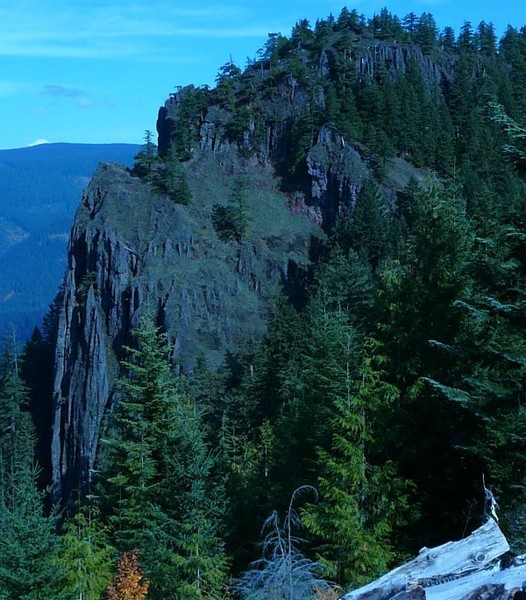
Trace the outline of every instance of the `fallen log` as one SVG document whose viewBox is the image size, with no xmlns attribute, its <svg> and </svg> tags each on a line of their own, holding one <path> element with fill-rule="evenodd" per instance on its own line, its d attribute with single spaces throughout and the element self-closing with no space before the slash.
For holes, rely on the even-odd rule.
<svg viewBox="0 0 526 600">
<path fill-rule="evenodd" d="M 469 536 L 459 541 L 446 543 L 433 549 L 423 548 L 417 557 L 365 586 L 344 595 L 340 600 L 406 600 L 421 598 L 428 598 L 434 600 L 459 600 L 472 592 L 478 587 L 491 584 L 500 585 L 505 582 L 495 577 L 499 573 L 503 573 L 497 559 L 509 550 L 508 542 L 493 518 L 489 519 Z M 516 584 L 512 582 L 519 580 L 525 566 L 521 565 L 516 572 L 511 573 L 510 569 L 506 570 L 506 575 L 510 575 L 508 590 L 522 585 L 522 581 L 526 581 L 526 576 Z M 462 595 L 457 594 L 456 589 L 461 589 Z M 466 585 L 460 588 L 461 583 Z"/>
<path fill-rule="evenodd" d="M 494 568 L 477 572 L 463 578 L 447 582 L 425 590 L 425 599 L 430 600 L 477 600 L 485 594 L 484 598 L 495 600 L 506 600 L 510 598 L 517 599 L 519 590 L 523 592 L 522 598 L 526 598 L 526 593 L 523 589 L 526 582 L 526 564 L 522 563 L 503 568 L 498 563 Z"/>
</svg>

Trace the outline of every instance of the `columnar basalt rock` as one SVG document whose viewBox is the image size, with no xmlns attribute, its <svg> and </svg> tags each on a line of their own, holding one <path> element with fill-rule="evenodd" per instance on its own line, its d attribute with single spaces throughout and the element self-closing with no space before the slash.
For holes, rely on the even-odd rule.
<svg viewBox="0 0 526 600">
<path fill-rule="evenodd" d="M 76 216 L 69 244 L 68 270 L 64 282 L 64 296 L 57 337 L 52 456 L 54 498 L 68 499 L 76 488 L 87 491 L 96 460 L 104 416 L 111 404 L 112 390 L 119 373 L 118 361 L 124 354 L 123 348 L 131 343 L 130 332 L 145 305 L 153 306 L 174 347 L 174 358 L 179 368 L 189 372 L 200 357 L 217 366 L 227 350 L 234 351 L 245 343 L 261 339 L 265 331 L 266 318 L 283 281 L 307 267 L 310 240 L 317 230 L 304 215 L 293 215 L 288 207 L 287 198 L 275 188 L 265 191 L 265 201 L 277 222 L 250 220 L 250 230 L 241 242 L 221 241 L 211 221 L 211 208 L 218 198 L 229 197 L 230 176 L 218 180 L 218 197 L 207 194 L 195 183 L 196 204 L 188 207 L 178 205 L 150 185 L 115 164 L 100 166 L 85 194 Z M 220 173 L 222 168 L 217 160 L 207 155 L 202 160 L 211 161 L 203 169 Z M 252 196 L 252 211 L 259 200 Z"/>
<path fill-rule="evenodd" d="M 150 177 L 142 179 L 114 164 L 101 165 L 87 189 L 77 213 L 69 244 L 69 258 L 57 344 L 52 459 L 55 498 L 68 497 L 75 487 L 86 488 L 91 470 L 95 468 L 102 421 L 109 407 L 124 347 L 131 342 L 129 333 L 145 303 L 153 306 L 173 345 L 178 368 L 190 371 L 201 356 L 218 366 L 226 352 L 263 337 L 267 317 L 282 283 L 308 268 L 310 239 L 331 231 L 338 219 L 351 217 L 363 182 L 372 175 L 372 168 L 362 146 L 334 132 L 328 124 L 314 123 L 313 115 L 322 112 L 326 102 L 324 80 L 329 74 L 336 47 L 328 45 L 311 65 L 299 53 L 295 72 L 286 62 L 274 68 L 262 62 L 247 69 L 240 79 L 232 79 L 222 101 L 214 90 L 189 86 L 177 89 L 159 111 L 157 124 L 159 153 L 163 158 L 174 143 L 193 197 L 188 207 L 179 205 L 151 181 L 163 166 L 150 165 Z M 359 41 L 345 53 L 345 59 L 355 63 L 357 78 L 373 75 L 381 63 L 394 79 L 412 63 L 417 62 L 429 87 L 446 85 L 452 77 L 448 59 L 426 56 L 417 45 Z M 233 201 L 236 176 L 246 179 L 247 231 L 227 236 L 213 215 Z M 386 166 L 386 175 L 382 184 L 390 203 L 412 176 L 424 177 L 400 156 Z M 312 81 L 306 84 L 305 69 L 313 71 Z M 302 128 L 301 119 L 308 121 L 307 133 Z M 241 94 L 234 102 L 228 94 Z"/>
</svg>

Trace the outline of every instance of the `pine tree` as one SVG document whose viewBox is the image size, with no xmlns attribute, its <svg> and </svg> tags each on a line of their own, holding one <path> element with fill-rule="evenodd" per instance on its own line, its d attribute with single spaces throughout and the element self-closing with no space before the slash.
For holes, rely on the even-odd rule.
<svg viewBox="0 0 526 600">
<path fill-rule="evenodd" d="M 349 365 L 353 365 L 358 352 L 357 339 L 348 331 L 347 316 L 341 309 L 330 307 L 331 299 L 322 288 L 310 302 L 307 311 L 307 335 L 303 342 L 298 360 L 290 366 L 284 392 L 286 400 L 276 423 L 275 467 L 274 472 L 283 502 L 295 488 L 305 484 L 316 485 L 315 475 L 319 448 L 330 447 L 331 423 L 335 408 L 335 400 L 344 393 L 347 383 Z"/>
<path fill-rule="evenodd" d="M 122 364 L 128 371 L 127 376 L 121 379 L 119 396 L 109 432 L 105 439 L 102 466 L 103 493 L 116 512 L 110 518 L 117 548 L 128 552 L 137 547 L 141 553 L 141 565 L 151 582 L 150 597 L 161 599 L 172 593 L 183 593 L 184 598 L 212 598 L 218 592 L 226 571 L 226 562 L 219 534 L 222 511 L 221 485 L 214 478 L 213 467 L 214 461 L 208 450 L 202 417 L 180 388 L 167 361 L 168 348 L 164 337 L 154 323 L 152 316 L 147 314 L 141 319 L 139 328 L 135 330 L 136 347 L 129 349 L 129 359 Z"/>
<path fill-rule="evenodd" d="M 359 194 L 356 206 L 347 230 L 351 247 L 366 258 L 373 269 L 386 257 L 389 249 L 389 234 L 388 211 L 385 201 L 373 180 L 369 179 L 364 182 Z"/>
<path fill-rule="evenodd" d="M 192 194 L 185 171 L 179 159 L 175 144 L 172 144 L 164 162 L 164 169 L 160 178 L 161 187 L 177 204 L 186 205 L 190 204 L 192 199 Z"/>
<path fill-rule="evenodd" d="M 396 465 L 386 457 L 385 448 L 381 448 L 381 431 L 386 420 L 386 414 L 393 411 L 393 406 L 399 395 L 397 388 L 384 381 L 376 344 L 373 340 L 368 340 L 358 380 L 352 378 L 350 364 L 348 368 L 347 388 L 334 402 L 336 410 L 331 421 L 332 441 L 329 450 L 319 449 L 318 486 L 320 497 L 318 502 L 307 507 L 303 514 L 304 524 L 318 541 L 317 550 L 321 561 L 329 567 L 330 577 L 343 585 L 357 586 L 386 571 L 394 556 L 393 535 L 395 528 L 405 524 L 410 512 L 408 501 L 409 485 L 396 474 Z"/>
<path fill-rule="evenodd" d="M 112 579 L 114 549 L 109 545 L 107 529 L 101 525 L 99 513 L 93 506 L 85 505 L 80 508 L 79 512 L 70 519 L 63 528 L 56 561 L 63 569 L 62 586 L 64 592 L 82 600 L 98 600 Z"/>
<path fill-rule="evenodd" d="M 141 149 L 135 157 L 135 168 L 141 176 L 145 176 L 150 174 L 153 166 L 157 161 L 157 147 L 153 141 L 153 136 L 151 130 L 146 130 L 144 136 L 144 143 Z"/>
<path fill-rule="evenodd" d="M 385 430 L 402 476 L 414 482 L 417 488 L 415 501 L 421 503 L 429 529 L 437 534 L 437 523 L 450 525 L 453 537 L 467 497 L 473 493 L 471 473 L 478 465 L 478 461 L 472 457 L 459 462 L 459 452 L 455 442 L 458 437 L 464 437 L 463 431 L 471 431 L 473 423 L 459 406 L 454 406 L 428 391 L 423 382 L 423 377 L 441 377 L 456 368 L 454 359 L 443 355 L 439 357 L 433 349 L 436 343 L 447 344 L 454 340 L 464 321 L 462 314 L 454 306 L 469 293 L 471 282 L 468 268 L 473 236 L 465 211 L 465 203 L 458 190 L 433 182 L 429 189 L 416 194 L 406 209 L 408 229 L 399 243 L 399 254 L 385 261 L 378 273 L 380 281 L 379 296 L 385 311 L 380 318 L 375 335 L 382 344 L 382 354 L 386 356 L 386 381 L 396 386 L 401 392 L 396 419 Z M 416 525 L 413 533 L 418 539 L 420 527 Z M 444 494 L 453 496 L 448 502 L 444 502 Z M 437 473 L 437 477 L 430 477 L 428 473 Z"/>
<path fill-rule="evenodd" d="M 31 418 L 27 410 L 28 396 L 19 375 L 19 358 L 8 343 L 5 348 L 1 365 L 0 390 L 0 592 L 2 598 L 13 600 L 21 598 L 33 599 L 60 598 L 59 583 L 61 572 L 54 559 L 58 543 L 55 516 L 45 516 L 43 496 L 37 489 L 36 483 L 38 472 L 33 463 L 34 444 L 35 440 Z"/>
</svg>

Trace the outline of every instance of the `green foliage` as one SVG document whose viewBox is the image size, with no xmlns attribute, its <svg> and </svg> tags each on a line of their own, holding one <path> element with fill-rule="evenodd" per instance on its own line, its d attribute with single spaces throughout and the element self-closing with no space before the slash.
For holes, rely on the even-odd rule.
<svg viewBox="0 0 526 600">
<path fill-rule="evenodd" d="M 31 599 L 60 598 L 59 580 L 61 572 L 54 560 L 58 539 L 55 532 L 56 520 L 54 516 L 45 516 L 44 511 L 43 497 L 36 487 L 37 471 L 33 464 L 33 455 L 35 438 L 30 416 L 26 409 L 27 393 L 19 376 L 18 358 L 8 344 L 5 349 L 1 365 L 0 394 L 0 597 L 13 600 L 21 598 Z"/>
<path fill-rule="evenodd" d="M 149 131 L 135 169 L 152 189 L 189 208 L 175 211 L 188 223 L 202 215 L 202 248 L 210 242 L 219 254 L 206 267 L 219 273 L 219 288 L 198 283 L 211 306 L 206 319 L 181 319 L 178 340 L 191 327 L 205 331 L 214 341 L 225 332 L 231 346 L 244 330 L 260 334 L 266 327 L 244 295 L 245 281 L 261 297 L 270 298 L 275 291 L 260 287 L 264 270 L 283 264 L 284 296 L 275 306 L 264 341 L 231 352 L 216 375 L 205 357 L 185 378 L 175 377 L 168 359 L 171 351 L 151 316 L 142 320 L 123 366 L 100 456 L 100 526 L 86 507 L 65 526 L 58 551 L 53 517 L 46 517 L 34 482 L 32 428 L 13 350 L 5 355 L 0 385 L 0 576 L 4 597 L 60 597 L 53 580 L 67 593 L 96 598 L 108 580 L 109 557 L 139 548 L 140 567 L 151 583 L 149 597 L 216 598 L 223 593 L 230 565 L 234 576 L 254 558 L 250 543 L 271 506 L 287 512 L 283 525 L 274 511 L 269 518 L 263 556 L 237 582 L 242 597 L 310 598 L 324 586 L 317 578 L 319 562 L 343 585 L 359 585 L 417 546 L 456 537 L 477 520 L 464 511 L 476 504 L 482 470 L 500 495 L 519 548 L 524 540 L 523 481 L 526 458 L 525 377 L 526 184 L 523 180 L 526 96 L 526 33 L 509 27 L 498 45 L 492 24 L 464 25 L 457 40 L 448 26 L 439 34 L 432 15 L 411 13 L 401 20 L 386 9 L 369 19 L 344 7 L 338 17 L 296 23 L 289 39 L 274 33 L 244 72 L 231 61 L 219 69 L 215 89 L 184 87 L 174 98 L 170 146 L 158 157 Z M 306 259 L 306 235 L 298 242 L 292 233 L 305 224 L 289 214 L 277 185 L 291 194 L 299 211 L 318 209 L 313 172 L 335 227 Z M 320 500 L 301 513 L 318 564 L 301 553 L 292 531 L 297 519 L 292 503 L 305 484 L 320 489 Z M 398 64 L 381 57 L 394 47 L 399 57 L 420 55 L 406 44 L 418 44 L 427 57 Z M 26 355 L 37 364 L 39 346 L 54 337 L 34 337 Z M 78 288 L 82 304 L 96 277 L 89 271 Z M 228 289 L 235 290 L 235 310 L 222 313 Z M 227 280 L 222 269 L 234 263 L 243 279 Z M 193 259 L 178 268 L 189 281 L 195 275 Z M 362 159 L 359 177 L 346 160 L 353 153 Z M 269 180 L 269 165 L 274 166 L 280 182 Z M 170 236 L 160 218 L 157 232 Z M 36 396 L 31 411 L 40 419 Z M 214 159 L 204 158 L 209 142 Z"/>
<path fill-rule="evenodd" d="M 0 503 L 0 598 L 7 600 L 24 599 L 44 600 L 50 598 L 61 598 L 63 590 L 61 577 L 62 573 L 55 559 L 58 545 L 58 538 L 55 532 L 56 520 L 52 517 L 46 517 L 43 510 L 43 498 L 36 488 L 36 472 L 28 469 L 24 473 L 16 472 L 16 478 L 9 482 L 9 494 Z"/>
<path fill-rule="evenodd" d="M 122 364 L 128 371 L 127 376 L 121 379 L 120 392 L 108 436 L 104 439 L 103 472 L 102 476 L 104 499 L 116 511 L 109 518 L 113 528 L 115 545 L 120 551 L 130 551 L 137 546 L 141 553 L 141 565 L 151 582 L 150 598 L 163 598 L 174 592 L 188 598 L 212 598 L 224 579 L 227 563 L 218 533 L 222 514 L 222 487 L 213 477 L 214 460 L 209 451 L 204 433 L 202 416 L 180 388 L 167 361 L 168 348 L 164 337 L 155 326 L 152 315 L 145 315 L 135 333 L 137 347 L 129 349 L 129 359 Z"/>
<path fill-rule="evenodd" d="M 225 241 L 234 240 L 238 242 L 244 241 L 248 232 L 251 219 L 249 216 L 249 206 L 247 198 L 248 188 L 248 182 L 243 176 L 238 176 L 233 179 L 233 189 L 229 198 L 227 206 L 219 205 L 213 206 L 212 219 L 215 230 L 221 240 Z"/>
<path fill-rule="evenodd" d="M 72 597 L 88 600 L 99 600 L 112 579 L 113 569 L 114 550 L 109 544 L 107 530 L 100 524 L 100 516 L 95 508 L 89 505 L 85 505 L 66 523 L 62 533 L 56 561 L 63 571 L 62 580 L 62 588 L 64 592 Z"/>
<path fill-rule="evenodd" d="M 177 153 L 176 146 L 172 145 L 168 153 L 164 162 L 163 169 L 158 177 L 158 182 L 162 190 L 166 192 L 177 204 L 186 205 L 190 204 L 192 199 L 192 194 L 185 171 Z"/>
<path fill-rule="evenodd" d="M 373 340 L 365 344 L 366 352 L 358 378 L 352 379 L 349 371 L 346 393 L 334 400 L 335 411 L 331 421 L 332 438 L 330 450 L 319 449 L 318 483 L 321 501 L 307 507 L 303 514 L 304 523 L 319 541 L 318 556 L 330 569 L 331 577 L 342 584 L 357 586 L 385 572 L 395 556 L 392 546 L 393 530 L 405 524 L 411 514 L 408 498 L 409 484 L 397 475 L 395 463 L 386 458 L 385 448 L 382 449 L 381 432 L 387 416 L 398 399 L 400 393 L 393 385 L 386 382 L 380 364 L 386 358 L 378 356 Z"/>
<path fill-rule="evenodd" d="M 197 88 L 192 85 L 185 88 L 179 92 L 178 98 L 179 100 L 177 113 L 174 118 L 172 138 L 170 148 L 174 148 L 173 149 L 181 161 L 189 160 L 192 156 L 192 150 L 193 146 L 198 139 L 200 126 L 204 120 L 209 102 L 209 96 L 210 92 L 207 86 Z"/>
<path fill-rule="evenodd" d="M 515 142 L 513 145 L 507 143 L 502 149 L 514 159 L 521 162 L 526 161 L 526 150 L 524 149 L 526 137 L 526 128 L 518 123 L 506 114 L 504 107 L 500 104 L 490 101 L 489 106 L 491 113 L 491 120 L 501 126 L 509 137 Z"/>
<path fill-rule="evenodd" d="M 387 256 L 389 248 L 389 233 L 388 210 L 385 201 L 373 180 L 368 179 L 364 183 L 359 194 L 354 212 L 346 231 L 351 248 L 365 255 L 370 265 L 374 268 Z"/>
<path fill-rule="evenodd" d="M 329 307 L 330 298 L 322 288 L 318 295 L 310 302 L 306 317 L 306 336 L 301 342 L 301 354 L 288 368 L 288 377 L 284 386 L 285 402 L 276 424 L 276 473 L 280 479 L 284 495 L 288 496 L 294 488 L 303 483 L 316 484 L 313 474 L 317 471 L 318 447 L 326 448 L 330 443 L 331 419 L 333 415 L 335 400 L 345 394 L 348 384 L 349 372 L 353 370 L 357 351 L 357 341 L 347 327 L 345 312 Z"/>
<path fill-rule="evenodd" d="M 150 130 L 146 130 L 144 136 L 144 143 L 135 157 L 135 169 L 140 175 L 145 176 L 151 173 L 153 167 L 158 160 L 157 147 L 153 141 L 153 135 Z"/>
</svg>

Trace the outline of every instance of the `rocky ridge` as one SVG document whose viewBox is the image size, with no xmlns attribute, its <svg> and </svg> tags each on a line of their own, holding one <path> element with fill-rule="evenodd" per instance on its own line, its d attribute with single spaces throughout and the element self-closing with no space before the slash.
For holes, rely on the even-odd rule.
<svg viewBox="0 0 526 600">
<path fill-rule="evenodd" d="M 78 486 L 85 487 L 94 468 L 103 418 L 111 400 L 111 394 L 118 372 L 118 360 L 123 354 L 123 345 L 130 344 L 130 331 L 146 304 L 153 307 L 174 348 L 174 360 L 180 370 L 191 371 L 197 359 L 203 357 L 212 364 L 219 364 L 227 350 L 234 352 L 245 343 L 261 339 L 264 333 L 266 317 L 281 284 L 295 272 L 307 268 L 310 237 L 316 233 L 306 216 L 291 214 L 284 200 L 272 186 L 260 192 L 278 222 L 258 220 L 258 228 L 239 244 L 220 240 L 214 230 L 210 216 L 210 201 L 202 198 L 206 192 L 195 185 L 196 204 L 191 207 L 179 206 L 118 165 L 105 163 L 98 170 L 86 191 L 76 216 L 69 244 L 69 263 L 64 285 L 64 299 L 59 323 L 57 340 L 52 457 L 55 498 L 67 495 Z M 196 160 L 195 168 L 221 171 L 223 167 L 217 161 L 204 159 L 205 165 Z"/>
<path fill-rule="evenodd" d="M 174 348 L 174 361 L 179 369 L 191 370 L 200 356 L 218 366 L 226 353 L 263 338 L 268 314 L 282 285 L 308 268 L 311 240 L 332 229 L 338 217 L 350 217 L 363 181 L 372 173 L 361 147 L 323 125 L 312 135 L 300 175 L 287 184 L 291 129 L 312 100 L 313 90 L 307 91 L 300 80 L 287 71 L 272 72 L 255 66 L 246 72 L 244 82 L 260 100 L 258 115 L 250 113 L 242 133 L 233 134 L 234 115 L 219 103 L 214 104 L 212 92 L 188 86 L 171 95 L 159 112 L 158 125 L 160 155 L 184 138 L 189 140 L 184 168 L 192 193 L 191 206 L 182 206 L 115 163 L 101 166 L 86 190 L 76 216 L 69 244 L 63 304 L 58 328 L 52 454 L 54 498 L 69 498 L 73 489 L 89 489 L 90 474 L 94 471 L 103 420 L 109 407 L 124 346 L 130 343 L 130 331 L 146 304 L 153 307 Z M 403 70 L 415 56 L 430 83 L 441 85 L 450 76 L 445 65 L 433 64 L 410 45 L 382 44 L 364 47 L 349 56 L 360 73 L 370 73 L 380 60 L 394 72 Z M 248 180 L 248 234 L 240 240 L 223 240 L 212 219 L 215 206 L 226 206 L 238 174 Z M 383 184 L 385 193 L 394 198 L 413 175 L 420 179 L 425 175 L 398 157 L 389 168 Z M 208 102 L 186 116 L 187 101 L 197 94 Z M 322 73 L 332 49 L 328 47 L 320 55 L 319 68 Z M 324 105 L 323 88 L 313 88 L 319 104 Z"/>
</svg>

